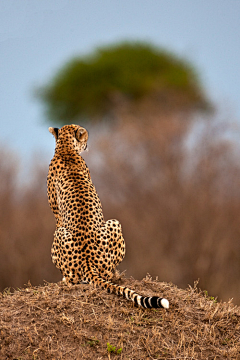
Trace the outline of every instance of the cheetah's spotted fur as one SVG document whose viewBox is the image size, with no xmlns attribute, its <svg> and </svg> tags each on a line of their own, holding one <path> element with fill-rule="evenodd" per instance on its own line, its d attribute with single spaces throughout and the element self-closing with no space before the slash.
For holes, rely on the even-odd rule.
<svg viewBox="0 0 240 360">
<path fill-rule="evenodd" d="M 101 203 L 95 188 L 92 182 L 88 168 L 84 160 L 79 154 L 87 148 L 88 132 L 83 127 L 76 125 L 65 125 L 61 129 L 53 128 L 48 129 L 55 136 L 56 142 L 55 154 L 50 164 L 47 181 L 48 189 L 48 200 L 56 219 L 56 229 L 51 253 L 53 263 L 59 268 L 67 282 L 75 284 L 83 281 L 97 285 L 109 291 L 123 296 L 138 305 L 146 308 L 152 307 L 156 308 L 161 307 L 168 308 L 168 300 L 157 297 L 144 297 L 129 289 L 111 282 L 116 266 L 123 260 L 125 253 L 125 246 L 120 223 L 116 220 L 104 221 Z"/>
</svg>

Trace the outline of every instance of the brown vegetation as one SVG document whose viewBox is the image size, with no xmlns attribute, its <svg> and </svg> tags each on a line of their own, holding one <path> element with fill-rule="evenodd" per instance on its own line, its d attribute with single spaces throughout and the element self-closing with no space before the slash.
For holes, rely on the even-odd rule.
<svg viewBox="0 0 240 360">
<path fill-rule="evenodd" d="M 56 281 L 61 279 L 59 272 L 57 271 L 51 261 L 50 252 L 55 223 L 47 202 L 46 187 L 46 175 L 47 167 L 43 170 L 34 166 L 29 173 L 31 175 L 25 174 L 25 179 L 30 178 L 29 183 L 24 185 L 19 183 L 18 178 L 18 171 L 17 160 L 10 151 L 2 150 L 0 162 L 0 181 L 1 185 L 0 190 L 0 242 L 1 246 L 0 257 L 0 290 L 10 286 L 15 287 L 19 287 L 31 280 L 33 284 L 43 283 L 44 278 L 50 281 Z"/>
<path fill-rule="evenodd" d="M 234 302 L 239 304 L 240 294 L 239 279 L 240 265 L 240 167 L 232 137 L 227 135 L 229 128 L 226 124 L 214 123 L 202 123 L 202 130 L 195 134 L 190 147 L 186 150 L 185 141 L 189 127 L 189 123 L 180 118 L 169 119 L 169 115 L 159 121 L 148 116 L 146 123 L 139 112 L 136 118 L 131 117 L 109 136 L 98 136 L 99 141 L 94 142 L 92 152 L 96 154 L 96 146 L 101 149 L 100 166 L 93 162 L 90 166 L 93 179 L 98 179 L 99 184 L 98 188 L 102 198 L 106 218 L 115 217 L 123 224 L 123 233 L 126 239 L 127 250 L 125 262 L 120 267 L 136 278 L 141 278 L 148 272 L 162 280 L 172 282 L 183 288 L 200 278 L 200 287 L 225 300 L 234 297 Z M 143 125 L 137 126 L 137 121 Z"/>
<path fill-rule="evenodd" d="M 120 266 L 120 270 L 127 270 L 127 274 L 140 279 L 148 272 L 162 280 L 173 283 L 183 288 L 200 278 L 200 287 L 207 290 L 210 294 L 226 301 L 233 297 L 233 302 L 239 305 L 240 293 L 239 281 L 240 265 L 240 168 L 235 154 L 236 150 L 219 123 L 215 126 L 205 124 L 202 129 L 195 137 L 192 145 L 186 150 L 185 141 L 189 128 L 189 123 L 180 117 L 164 118 L 155 122 L 157 114 L 152 113 L 152 117 L 144 118 L 145 111 L 142 107 L 138 112 L 124 114 L 125 122 L 120 122 L 110 128 L 102 126 L 90 129 L 89 153 L 83 153 L 88 165 L 95 185 L 102 201 L 105 218 L 118 218 L 122 224 L 127 250 L 126 257 Z M 2 150 L 0 161 L 0 245 L 0 291 L 7 287 L 22 287 L 29 279 L 33 285 L 43 284 L 43 280 L 50 282 L 60 281 L 60 274 L 51 262 L 50 254 L 55 222 L 47 202 L 46 185 L 47 163 L 41 168 L 33 166 L 28 184 L 20 185 L 17 179 L 18 174 L 15 155 Z M 41 163 L 38 158 L 34 163 Z M 49 141 L 54 141 L 50 136 Z"/>
<path fill-rule="evenodd" d="M 141 293 L 162 295 L 170 300 L 170 310 L 144 310 L 133 306 L 131 302 L 86 284 L 69 287 L 61 283 L 35 287 L 28 284 L 27 288 L 11 292 L 7 288 L 0 296 L 0 358 L 12 360 L 43 359 L 128 359 L 134 360 L 151 359 L 239 359 L 240 349 L 240 308 L 233 305 L 230 301 L 226 303 L 220 302 L 197 289 L 196 285 L 185 290 L 178 289 L 175 285 L 154 281 L 148 276 L 140 282 L 129 278 L 120 280 L 122 284 L 127 285 Z"/>
</svg>

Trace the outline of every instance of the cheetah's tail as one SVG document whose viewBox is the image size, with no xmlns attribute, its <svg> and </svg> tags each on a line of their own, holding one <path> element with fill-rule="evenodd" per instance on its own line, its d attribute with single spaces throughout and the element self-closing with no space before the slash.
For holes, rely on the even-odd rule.
<svg viewBox="0 0 240 360">
<path fill-rule="evenodd" d="M 91 271 L 91 272 L 90 276 L 86 276 L 87 283 L 91 283 L 100 287 L 107 290 L 110 293 L 114 293 L 118 295 L 122 296 L 128 300 L 134 301 L 133 302 L 133 303 L 141 307 L 146 308 L 163 308 L 168 309 L 169 307 L 169 302 L 167 299 L 158 297 L 157 296 L 147 297 L 140 295 L 127 287 L 125 287 L 118 285 L 106 280 L 102 279 L 97 273 L 92 273 L 95 271 Z"/>
</svg>

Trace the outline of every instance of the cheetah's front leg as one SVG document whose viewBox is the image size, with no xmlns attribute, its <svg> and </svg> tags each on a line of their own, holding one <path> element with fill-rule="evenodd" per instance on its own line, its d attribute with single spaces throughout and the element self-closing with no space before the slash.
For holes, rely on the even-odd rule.
<svg viewBox="0 0 240 360">
<path fill-rule="evenodd" d="M 74 263 L 77 260 L 74 260 L 74 254 L 72 254 L 73 250 L 73 240 L 72 235 L 65 227 L 60 227 L 55 230 L 54 236 L 54 241 L 52 246 L 51 253 L 52 260 L 55 265 L 61 272 L 65 282 L 77 282 L 77 278 L 80 279 L 80 272 L 78 268 L 78 274 L 75 274 L 75 270 Z"/>
</svg>

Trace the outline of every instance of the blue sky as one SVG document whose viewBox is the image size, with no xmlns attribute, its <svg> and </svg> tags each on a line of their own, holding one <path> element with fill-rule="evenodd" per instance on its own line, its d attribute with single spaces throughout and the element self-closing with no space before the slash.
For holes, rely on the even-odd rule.
<svg viewBox="0 0 240 360">
<path fill-rule="evenodd" d="M 234 0 L 99 0 L 0 0 L 0 116 L 1 122 L 0 143 L 16 151 L 20 159 L 29 159 L 29 155 L 38 152 L 44 161 L 49 162 L 54 150 L 54 142 L 48 131 L 48 126 L 55 125 L 44 122 L 43 110 L 32 94 L 34 88 L 47 82 L 61 65 L 73 56 L 88 53 L 98 46 L 125 40 L 145 40 L 166 48 L 190 60 L 197 66 L 208 94 L 224 109 L 230 109 L 230 115 L 240 121 L 240 1 Z"/>
</svg>

